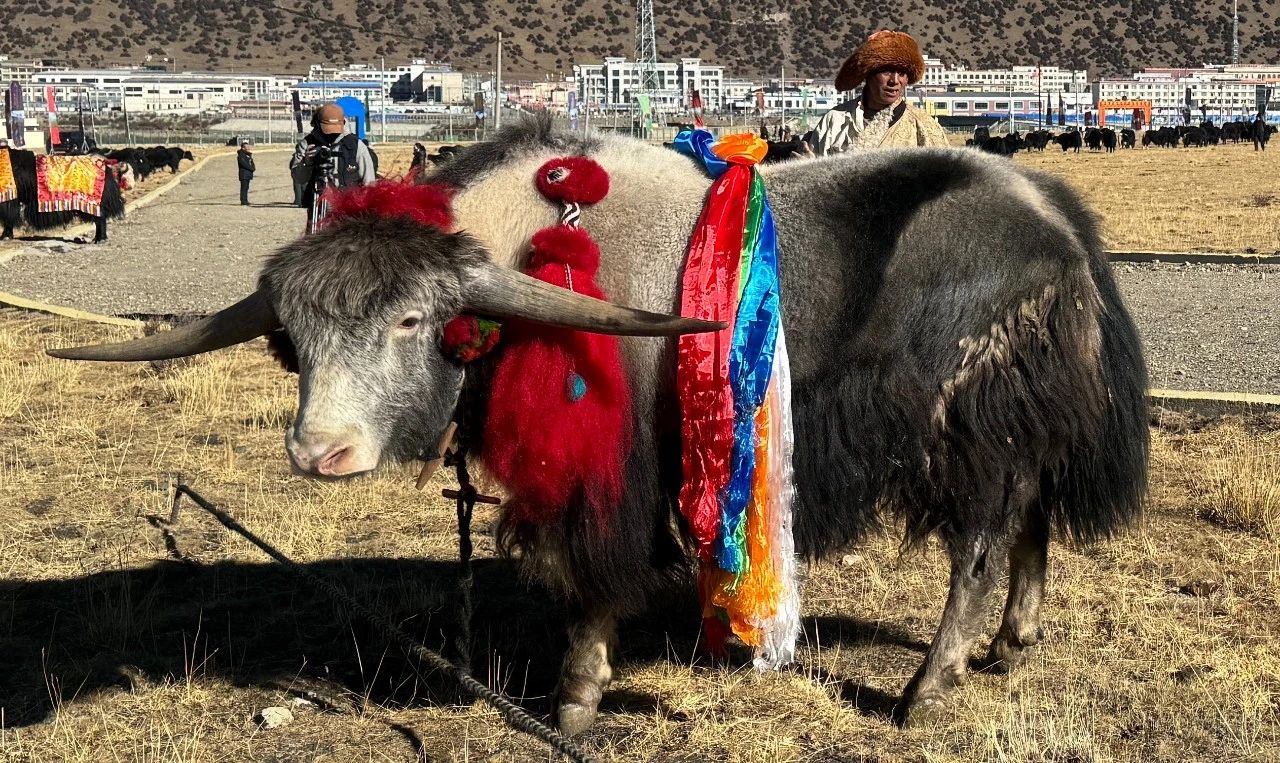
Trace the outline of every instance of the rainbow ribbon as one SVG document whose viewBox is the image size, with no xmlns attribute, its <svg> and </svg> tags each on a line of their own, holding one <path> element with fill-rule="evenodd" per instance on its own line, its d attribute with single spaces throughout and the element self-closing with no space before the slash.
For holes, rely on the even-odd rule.
<svg viewBox="0 0 1280 763">
<path fill-rule="evenodd" d="M 680 340 L 677 388 L 682 407 L 683 473 L 680 506 L 697 544 L 704 626 L 710 651 L 722 656 L 730 632 L 755 648 L 757 669 L 774 669 L 792 660 L 800 624 L 792 523 L 793 483 L 789 368 L 780 311 L 776 229 L 761 177 L 755 167 L 767 151 L 767 143 L 751 134 L 728 136 L 718 142 L 705 130 L 681 131 L 673 144 L 677 151 L 698 159 L 714 181 L 690 244 L 682 286 L 682 315 L 729 323 L 721 332 L 682 336 Z"/>
</svg>

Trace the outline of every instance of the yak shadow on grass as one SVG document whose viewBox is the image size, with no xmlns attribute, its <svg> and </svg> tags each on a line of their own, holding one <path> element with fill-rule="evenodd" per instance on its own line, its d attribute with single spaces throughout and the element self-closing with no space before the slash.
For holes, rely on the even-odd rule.
<svg viewBox="0 0 1280 763">
<path fill-rule="evenodd" d="M 469 702 L 449 677 L 427 669 L 366 622 L 300 582 L 284 567 L 271 563 L 228 562 L 205 564 L 172 560 L 140 568 L 103 572 L 72 579 L 0 583 L 0 701 L 8 728 L 40 723 L 60 704 L 72 704 L 104 691 L 120 691 L 190 676 L 218 678 L 239 686 L 271 689 L 306 697 L 330 711 L 345 712 L 365 701 L 394 706 Z M 473 674 L 483 683 L 504 692 L 535 714 L 547 715 L 566 643 L 564 606 L 519 581 L 512 562 L 482 558 L 474 562 L 474 610 L 471 626 Z M 305 569 L 334 582 L 361 601 L 387 613 L 408 635 L 454 659 L 460 622 L 456 561 L 355 557 L 307 564 Z M 666 660 L 699 664 L 697 606 L 692 593 L 657 614 L 623 624 L 617 657 L 622 670 Z M 821 630 L 823 645 L 867 646 L 875 642 L 898 641 L 894 632 L 843 617 L 805 621 Z M 605 693 L 602 712 L 636 712 L 657 706 L 658 698 L 617 690 Z M 877 714 L 891 698 L 869 695 L 870 689 L 851 685 L 845 699 L 864 711 Z"/>
</svg>

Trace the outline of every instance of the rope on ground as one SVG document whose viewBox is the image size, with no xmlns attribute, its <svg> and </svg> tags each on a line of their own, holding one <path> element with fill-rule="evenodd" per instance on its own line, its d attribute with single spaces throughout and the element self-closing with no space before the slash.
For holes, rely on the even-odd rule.
<svg viewBox="0 0 1280 763">
<path fill-rule="evenodd" d="M 201 508 L 213 516 L 227 529 L 241 536 L 283 566 L 301 580 L 353 611 L 383 631 L 385 635 L 426 664 L 454 678 L 468 694 L 487 703 L 499 711 L 509 726 L 541 740 L 576 763 L 595 761 L 574 743 L 538 720 L 506 697 L 492 690 L 436 652 L 423 646 L 406 634 L 384 614 L 358 601 L 331 581 L 315 574 L 290 559 L 218 507 L 205 499 L 185 484 L 176 485 L 170 524 L 176 523 L 182 495 L 186 495 Z"/>
</svg>

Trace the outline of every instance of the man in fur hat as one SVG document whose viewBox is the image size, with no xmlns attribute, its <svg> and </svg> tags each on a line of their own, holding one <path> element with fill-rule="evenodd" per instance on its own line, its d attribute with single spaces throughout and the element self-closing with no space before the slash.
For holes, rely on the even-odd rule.
<svg viewBox="0 0 1280 763">
<path fill-rule="evenodd" d="M 862 86 L 861 95 L 836 107 L 823 116 L 816 129 L 813 150 L 819 156 L 830 155 L 865 149 L 915 146 L 949 146 L 946 134 L 935 120 L 923 111 L 908 104 L 905 99 L 906 88 L 923 78 L 925 63 L 915 39 L 905 33 L 883 30 L 873 34 L 844 62 L 835 80 L 836 90 L 844 92 Z"/>
</svg>

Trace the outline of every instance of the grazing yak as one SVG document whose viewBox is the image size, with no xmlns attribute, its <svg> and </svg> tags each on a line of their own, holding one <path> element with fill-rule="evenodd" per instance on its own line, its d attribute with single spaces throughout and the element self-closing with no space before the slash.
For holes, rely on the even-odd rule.
<svg viewBox="0 0 1280 763">
<path fill-rule="evenodd" d="M 36 155 L 32 151 L 10 148 L 0 148 L 8 152 L 17 189 L 17 198 L 0 203 L 0 238 L 7 239 L 13 238 L 15 229 L 24 223 L 33 230 L 43 231 L 64 227 L 78 220 L 90 221 L 95 224 L 94 244 L 107 241 L 107 220 L 123 217 L 125 209 L 121 188 L 122 175 L 109 166 L 105 174 L 99 215 L 94 215 L 74 210 L 43 212 L 39 210 Z M 95 157 L 77 157 L 77 161 L 106 161 Z"/>
<path fill-rule="evenodd" d="M 1064 153 L 1073 149 L 1075 153 L 1079 153 L 1083 143 L 1082 134 L 1077 130 L 1069 130 L 1054 137 L 1053 141 L 1059 145 Z"/>
<path fill-rule="evenodd" d="M 1136 134 L 1133 129 L 1125 128 L 1120 131 L 1120 144 L 1122 149 L 1133 149 L 1136 145 Z"/>
<path fill-rule="evenodd" d="M 177 147 L 157 146 L 143 149 L 144 155 L 153 168 L 157 170 L 163 167 L 168 167 L 173 175 L 177 173 L 181 160 L 194 161 L 194 157 L 190 152 Z"/>
<path fill-rule="evenodd" d="M 987 651 L 993 668 L 1014 668 L 1038 641 L 1050 535 L 1086 542 L 1110 536 L 1137 517 L 1144 496 L 1148 446 L 1145 369 L 1139 339 L 1108 264 L 1094 216 L 1063 182 L 979 152 L 945 149 L 877 151 L 772 165 L 761 170 L 776 222 L 782 313 L 790 362 L 795 438 L 795 543 L 804 558 L 825 558 L 900 520 L 912 544 L 938 535 L 951 560 L 950 589 L 935 638 L 896 710 L 902 722 L 926 718 L 969 671 L 970 647 L 986 617 L 988 598 L 1006 569 L 1010 579 L 1003 619 Z M 353 476 L 431 452 L 451 419 L 482 421 L 495 355 L 460 368 L 439 349 L 443 325 L 462 311 L 581 331 L 654 336 L 709 330 L 709 325 L 667 315 L 677 304 L 686 250 L 711 183 L 688 157 L 626 137 L 561 134 L 544 117 L 508 127 L 490 141 L 469 147 L 421 179 L 452 190 L 453 226 L 446 231 L 401 217 L 351 215 L 278 251 L 264 265 L 255 294 L 197 323 L 120 344 L 49 351 L 57 357 L 87 360 L 139 360 L 188 356 L 268 334 L 300 373 L 298 412 L 285 446 L 293 465 L 303 473 L 332 478 Z M 565 598 L 572 613 L 556 708 L 560 728 L 574 734 L 590 726 L 613 672 L 611 661 L 619 619 L 670 600 L 671 586 L 690 582 L 691 539 L 675 508 L 682 478 L 675 340 L 640 337 L 620 340 L 633 405 L 622 495 L 607 524 L 579 496 L 553 521 L 530 528 L 503 514 L 498 532 L 529 573 Z M 613 191 L 582 213 L 582 224 L 601 246 L 599 283 L 612 302 L 593 300 L 521 274 L 532 236 L 561 216 L 535 189 L 534 172 L 551 158 L 585 154 L 608 170 Z"/>
</svg>

